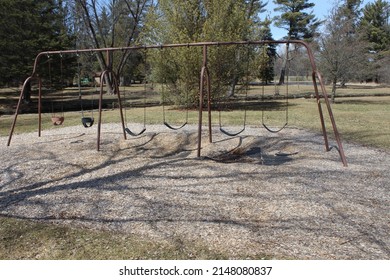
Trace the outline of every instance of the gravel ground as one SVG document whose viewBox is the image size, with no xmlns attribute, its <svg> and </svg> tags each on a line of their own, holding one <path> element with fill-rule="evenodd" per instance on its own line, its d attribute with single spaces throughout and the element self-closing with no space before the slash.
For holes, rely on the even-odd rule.
<svg viewBox="0 0 390 280">
<path fill-rule="evenodd" d="M 336 150 L 324 152 L 323 137 L 297 128 L 288 128 L 277 134 L 272 134 L 261 128 L 248 127 L 239 137 L 226 137 L 214 129 L 214 143 L 208 144 L 206 134 L 203 139 L 202 158 L 196 158 L 196 126 L 189 126 L 179 131 L 172 131 L 162 126 L 150 126 L 142 136 L 123 140 L 119 124 L 104 124 L 102 128 L 101 152 L 96 151 L 96 126 L 86 129 L 80 126 L 55 129 L 43 132 L 39 139 L 37 133 L 15 135 L 10 147 L 6 147 L 6 137 L 0 138 L 1 165 L 0 204 L 0 215 L 99 229 L 126 232 L 145 238 L 170 242 L 180 240 L 204 245 L 213 250 L 227 253 L 232 259 L 241 255 L 268 255 L 278 258 L 313 259 L 390 259 L 390 152 L 348 143 L 343 143 L 349 166 L 343 168 Z"/>
</svg>

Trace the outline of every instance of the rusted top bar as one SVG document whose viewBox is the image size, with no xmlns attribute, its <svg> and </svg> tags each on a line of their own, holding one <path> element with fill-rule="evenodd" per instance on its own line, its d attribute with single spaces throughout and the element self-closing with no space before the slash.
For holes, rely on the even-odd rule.
<svg viewBox="0 0 390 280">
<path fill-rule="evenodd" d="M 308 45 L 305 41 L 297 40 L 264 40 L 262 41 L 240 41 L 218 42 L 204 42 L 186 43 L 172 44 L 150 45 L 141 45 L 125 47 L 101 48 L 81 49 L 73 50 L 51 51 L 45 51 L 38 54 L 35 59 L 33 71 L 32 75 L 33 77 L 36 73 L 38 63 L 41 56 L 45 56 L 56 54 L 62 55 L 63 54 L 75 54 L 97 52 L 123 51 L 143 49 L 155 49 L 168 48 L 191 47 L 218 46 L 231 45 L 253 45 L 276 44 L 298 44 L 304 46 L 307 50 L 310 57 L 314 57 Z M 316 69 L 315 64 L 312 63 L 313 69 Z"/>
</svg>

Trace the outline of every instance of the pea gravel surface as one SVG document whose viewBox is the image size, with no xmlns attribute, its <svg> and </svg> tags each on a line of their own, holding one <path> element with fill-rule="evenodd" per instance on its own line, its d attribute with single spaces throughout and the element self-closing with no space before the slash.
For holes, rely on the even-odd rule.
<svg viewBox="0 0 390 280">
<path fill-rule="evenodd" d="M 197 158 L 197 126 L 188 126 L 176 132 L 159 125 L 148 126 L 144 134 L 124 140 L 119 124 L 102 124 L 101 151 L 96 151 L 97 126 L 85 129 L 80 126 L 59 128 L 43 131 L 40 138 L 34 133 L 14 135 L 10 146 L 6 147 L 7 137 L 0 137 L 1 166 L 0 201 L 0 215 L 5 216 L 85 228 L 132 234 L 143 238 L 167 242 L 183 241 L 201 245 L 217 252 L 223 252 L 231 257 L 267 255 L 277 259 L 390 259 L 390 152 L 343 142 L 349 166 L 343 167 L 336 149 L 325 153 L 322 135 L 291 127 L 275 135 L 257 127 L 249 127 L 239 136 L 231 137 L 221 134 L 217 128 L 213 128 L 213 143 L 208 142 L 207 127 L 203 130 L 201 158 Z M 136 131 L 142 129 L 135 123 L 131 128 Z M 230 127 L 232 133 L 240 128 Z"/>
</svg>

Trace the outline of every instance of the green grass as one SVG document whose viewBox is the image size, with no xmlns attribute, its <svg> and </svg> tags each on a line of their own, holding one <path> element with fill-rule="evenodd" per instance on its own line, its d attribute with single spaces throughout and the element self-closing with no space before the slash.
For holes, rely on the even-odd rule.
<svg viewBox="0 0 390 280">
<path fill-rule="evenodd" d="M 227 259 L 228 256 L 218 252 L 211 251 L 201 244 L 190 243 L 179 239 L 174 240 L 170 243 L 159 242 L 152 240 L 144 240 L 136 236 L 102 231 L 95 231 L 41 223 L 10 218 L 0 217 L 0 259 L 3 260 L 39 259 L 43 260 L 54 259 L 89 259 L 93 260 L 138 259 Z"/>
<path fill-rule="evenodd" d="M 180 240 L 173 240 L 170 244 L 151 240 L 144 240 L 135 236 L 109 232 L 70 228 L 66 227 L 4 217 L 0 217 L 0 259 L 226 259 L 230 257 L 223 252 L 210 252 L 204 244 L 195 244 Z M 375 96 L 379 94 L 390 94 L 390 89 L 385 87 L 371 88 L 358 87 L 339 90 L 340 95 L 353 96 L 346 98 L 337 98 L 336 103 L 331 106 L 343 140 L 359 143 L 364 145 L 386 149 L 390 149 L 390 96 Z M 304 128 L 316 132 L 320 132 L 320 124 L 317 106 L 315 99 L 293 98 L 289 100 L 289 126 Z M 18 119 L 15 133 L 37 131 L 37 114 L 21 114 Z M 275 126 L 283 126 L 285 119 L 285 112 L 283 107 L 274 107 L 264 111 L 264 118 L 268 125 Z M 234 111 L 225 111 L 221 114 L 223 125 L 243 125 L 244 111 L 239 109 Z M 162 124 L 162 107 L 158 106 L 146 107 L 148 124 Z M 185 120 L 185 111 L 166 108 L 166 120 L 173 124 L 179 124 Z M 256 108 L 247 111 L 247 123 L 256 126 L 261 127 L 262 111 Z M 127 122 L 143 122 L 143 108 L 126 109 Z M 81 112 L 66 112 L 64 126 L 79 125 L 83 129 L 80 122 Z M 13 116 L 2 115 L 0 119 L 0 136 L 8 135 Z M 113 122 L 120 123 L 119 111 L 115 109 L 103 111 L 103 123 Z M 291 89 L 291 96 L 298 93 L 310 94 L 312 87 L 302 86 L 296 87 Z M 43 129 L 57 129 L 50 122 L 51 113 L 45 113 L 43 117 Z M 188 122 L 194 124 L 198 123 L 198 114 L 197 110 L 190 110 Z M 218 113 L 213 111 L 213 125 L 218 126 Z M 255 88 L 248 94 L 257 95 L 261 94 L 261 88 Z M 269 256 L 242 256 L 244 258 L 262 259 Z M 267 94 L 272 95 L 272 87 L 266 87 Z M 203 120 L 206 125 L 207 119 L 205 112 Z M 327 117 L 327 126 L 330 133 L 330 125 Z M 322 106 L 326 116 L 326 107 Z M 97 117 L 96 110 L 93 116 Z M 154 95 L 153 100 L 158 101 Z"/>
<path fill-rule="evenodd" d="M 383 148 L 390 149 L 390 97 L 356 97 L 352 98 L 338 98 L 336 103 L 331 105 L 338 127 L 343 139 L 366 145 Z M 316 132 L 320 131 L 319 115 L 315 99 L 292 99 L 289 101 L 288 116 L 289 126 L 305 128 Z M 38 130 L 38 120 L 36 114 L 25 114 L 18 117 L 15 133 L 33 132 Z M 283 126 L 286 116 L 284 108 L 277 110 L 264 111 L 264 122 L 268 125 L 278 127 Z M 241 110 L 225 111 L 221 112 L 222 125 L 233 125 L 242 126 L 245 112 Z M 163 110 L 162 106 L 146 107 L 146 124 L 163 124 Z M 182 110 L 173 110 L 165 108 L 166 121 L 178 126 L 186 120 L 186 112 Z M 126 109 L 127 123 L 142 123 L 144 119 L 144 109 L 140 108 Z M 263 114 L 261 110 L 248 110 L 247 115 L 247 124 L 261 126 Z M 119 110 L 104 110 L 102 116 L 103 123 L 120 123 L 120 117 Z M 80 125 L 81 130 L 81 112 L 67 112 L 65 116 L 64 126 Z M 0 136 L 7 136 L 12 122 L 12 116 L 2 116 L 0 120 Z M 50 119 L 51 114 L 42 114 L 43 130 L 61 128 L 52 126 Z M 198 112 L 190 109 L 187 121 L 192 124 L 198 124 Z M 212 114 L 213 125 L 218 126 L 219 114 L 215 110 Z M 203 122 L 207 125 L 207 113 L 204 111 Z M 326 116 L 326 106 L 322 106 Z M 93 117 L 98 118 L 96 110 Z M 330 125 L 328 121 L 326 126 L 330 129 Z M 278 101 L 283 105 L 283 101 Z"/>
<path fill-rule="evenodd" d="M 336 103 L 332 105 L 332 110 L 335 117 L 337 126 L 343 140 L 379 148 L 390 149 L 390 97 L 356 97 L 354 98 L 341 98 L 337 99 Z M 290 110 L 291 114 L 290 116 L 291 124 L 314 131 L 320 131 L 320 124 L 315 100 L 298 100 L 291 102 L 294 108 Z M 329 118 L 326 118 L 327 129 L 330 136 L 332 132 Z M 327 117 L 326 107 L 323 105 L 323 109 Z"/>
</svg>

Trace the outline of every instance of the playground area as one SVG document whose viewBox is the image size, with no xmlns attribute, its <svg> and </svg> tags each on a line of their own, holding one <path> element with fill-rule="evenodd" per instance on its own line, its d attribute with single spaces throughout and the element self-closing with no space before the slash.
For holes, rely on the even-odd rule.
<svg viewBox="0 0 390 280">
<path fill-rule="evenodd" d="M 272 84 L 251 75 L 250 63 L 251 45 L 262 45 L 266 42 L 234 42 L 225 44 L 241 46 L 233 50 L 233 58 L 248 57 L 241 63 L 242 72 L 233 71 L 226 78 L 224 68 L 218 63 L 209 62 L 222 48 L 220 42 L 164 46 L 167 50 L 180 47 L 188 52 L 190 47 L 199 48 L 203 61 L 202 67 L 187 70 L 201 76 L 191 84 L 185 76 L 171 85 L 165 71 L 148 73 L 152 56 L 165 60 L 163 46 L 140 46 L 127 49 L 143 51 L 144 80 L 136 84 L 120 85 L 120 77 L 108 69 L 99 74 L 100 84 L 81 86 L 80 62 L 76 62 L 78 83 L 64 86 L 63 65 L 67 54 L 79 60 L 80 51 L 42 53 L 37 56 L 33 73 L 21 86 L 19 99 L 11 92 L 3 92 L 1 99 L 0 142 L 1 159 L 0 224 L 4 219 L 35 222 L 94 232 L 106 232 L 113 236 L 132 236 L 139 240 L 173 246 L 182 258 L 206 258 L 194 252 L 193 247 L 204 248 L 208 259 L 215 255 L 231 259 L 390 259 L 389 134 L 389 90 L 387 86 L 356 85 L 338 90 L 338 95 L 332 106 L 320 73 L 316 69 L 313 56 L 308 48 L 308 55 L 312 65 L 312 76 L 286 76 L 286 83 L 277 84 L 278 75 L 271 76 Z M 34 248 L 32 253 L 19 258 L 61 258 L 49 254 L 51 243 L 42 241 L 42 250 Z M 27 234 L 22 231 L 15 235 L 12 229 L 5 239 L 15 242 Z M 71 247 L 64 258 L 87 257 Z M 55 55 L 59 61 L 56 80 L 52 75 Z M 235 78 L 237 91 L 231 95 L 231 77 Z M 38 76 L 39 65 L 45 69 L 47 77 Z M 165 74 L 152 83 L 145 78 Z M 95 50 L 95 52 L 114 52 L 124 49 Z M 135 258 L 153 258 L 154 254 L 145 256 L 141 254 Z M 112 79 L 112 89 L 103 82 Z M 176 258 L 174 253 L 160 258 Z M 337 114 L 337 127 L 332 108 Z M 28 100 L 25 94 L 32 87 Z M 83 50 L 88 56 L 91 50 Z M 184 73 L 185 67 L 177 72 Z"/>
<path fill-rule="evenodd" d="M 129 234 L 141 239 L 175 245 L 188 244 L 198 245 L 231 258 L 266 256 L 279 259 L 390 259 L 389 221 L 390 217 L 389 171 L 390 163 L 389 152 L 345 142 L 349 167 L 342 167 L 337 150 L 325 152 L 321 135 L 290 127 L 277 134 L 249 126 L 240 136 L 228 137 L 214 128 L 214 143 L 208 143 L 205 139 L 201 158 L 196 157 L 197 127 L 190 125 L 179 131 L 172 131 L 161 125 L 153 125 L 141 136 L 123 141 L 120 124 L 103 124 L 101 152 L 89 148 L 95 145 L 96 126 L 83 130 L 73 126 L 45 131 L 44 137 L 38 138 L 34 132 L 15 135 L 12 146 L 1 145 L 2 164 L 1 169 L 0 216 L 15 218 L 108 232 Z M 1 143 L 5 143 L 7 137 L 0 137 Z"/>
</svg>

